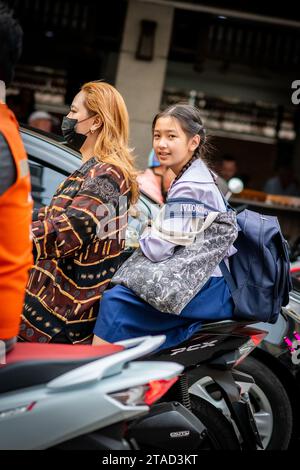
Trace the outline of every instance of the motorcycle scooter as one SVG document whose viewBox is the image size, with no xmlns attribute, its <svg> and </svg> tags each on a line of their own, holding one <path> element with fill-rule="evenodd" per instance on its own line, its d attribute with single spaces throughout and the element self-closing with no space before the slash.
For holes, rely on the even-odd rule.
<svg viewBox="0 0 300 470">
<path fill-rule="evenodd" d="M 248 323 L 226 320 L 218 322 L 203 324 L 202 328 L 189 339 L 174 348 L 164 349 L 148 356 L 146 360 L 171 361 L 178 362 L 184 367 L 184 371 L 163 398 L 164 403 L 168 400 L 182 405 L 193 413 L 206 427 L 200 447 L 196 450 L 207 449 L 243 449 L 252 450 L 263 447 L 256 425 L 248 394 L 248 390 L 254 382 L 252 377 L 235 369 L 260 343 L 268 333 L 251 327 Z M 170 421 L 164 415 L 165 423 L 164 427 L 154 408 L 147 415 L 137 420 L 129 427 L 128 437 L 136 440 L 141 449 L 153 450 L 162 449 L 172 450 L 184 447 L 184 443 L 188 442 L 188 434 L 170 435 Z M 216 393 L 220 394 L 227 404 L 228 412 L 227 417 L 213 405 L 216 405 L 207 391 L 201 384 L 201 379 L 207 378 L 212 382 Z M 233 433 L 236 439 L 234 443 Z"/>
<path fill-rule="evenodd" d="M 123 438 L 125 422 L 149 411 L 149 406 L 162 396 L 176 380 L 183 367 L 175 362 L 156 362 L 152 361 L 132 362 L 137 358 L 148 354 L 159 347 L 165 340 L 164 335 L 154 337 L 145 337 L 124 341 L 118 344 L 103 346 L 25 343 L 17 343 L 12 351 L 7 354 L 6 363 L 0 366 L 0 448 L 5 450 L 14 449 L 47 449 L 55 447 L 75 448 L 104 449 L 130 449 L 132 444 Z M 195 425 L 203 431 L 204 426 L 198 421 Z"/>
</svg>

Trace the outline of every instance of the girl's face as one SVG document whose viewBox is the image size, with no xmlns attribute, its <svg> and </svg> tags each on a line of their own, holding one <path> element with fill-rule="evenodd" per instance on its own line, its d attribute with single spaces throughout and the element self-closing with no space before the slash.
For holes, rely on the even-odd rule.
<svg viewBox="0 0 300 470">
<path fill-rule="evenodd" d="M 85 95 L 83 91 L 80 91 L 75 97 L 70 107 L 70 111 L 67 116 L 69 118 L 78 120 L 78 123 L 76 125 L 76 132 L 85 135 L 89 133 L 89 131 L 95 127 L 94 124 L 97 119 L 95 115 L 92 115 L 85 105 Z"/>
<path fill-rule="evenodd" d="M 153 133 L 153 148 L 161 164 L 171 168 L 175 174 L 178 174 L 184 165 L 189 161 L 200 142 L 200 136 L 196 135 L 192 137 L 188 137 L 182 128 L 179 121 L 175 118 L 170 116 L 162 117 L 157 120 L 155 126 Z"/>
</svg>

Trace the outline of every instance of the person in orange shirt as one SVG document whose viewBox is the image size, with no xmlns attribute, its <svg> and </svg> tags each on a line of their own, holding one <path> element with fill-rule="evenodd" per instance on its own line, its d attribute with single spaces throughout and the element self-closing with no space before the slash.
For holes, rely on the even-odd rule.
<svg viewBox="0 0 300 470">
<path fill-rule="evenodd" d="M 0 228 L 0 329 L 0 340 L 4 341 L 7 352 L 13 345 L 19 332 L 21 316 L 29 270 L 32 264 L 32 243 L 30 239 L 30 231 L 32 207 L 29 168 L 26 153 L 20 135 L 17 121 L 13 113 L 5 103 L 5 94 L 6 86 L 11 82 L 15 65 L 20 55 L 22 46 L 22 29 L 13 16 L 12 12 L 7 6 L 0 2 L 0 60 Z"/>
</svg>

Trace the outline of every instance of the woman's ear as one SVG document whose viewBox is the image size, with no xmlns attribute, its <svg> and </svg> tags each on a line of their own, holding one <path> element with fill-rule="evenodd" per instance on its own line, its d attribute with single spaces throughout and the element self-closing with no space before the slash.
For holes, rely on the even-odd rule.
<svg viewBox="0 0 300 470">
<path fill-rule="evenodd" d="M 190 150 L 194 152 L 198 147 L 200 145 L 200 141 L 201 139 L 199 135 L 197 134 L 193 136 L 190 141 Z"/>
<path fill-rule="evenodd" d="M 94 119 L 93 123 L 91 127 L 91 131 L 92 133 L 97 131 L 97 130 L 101 128 L 102 124 L 102 122 L 100 118 L 100 116 L 96 115 Z"/>
</svg>

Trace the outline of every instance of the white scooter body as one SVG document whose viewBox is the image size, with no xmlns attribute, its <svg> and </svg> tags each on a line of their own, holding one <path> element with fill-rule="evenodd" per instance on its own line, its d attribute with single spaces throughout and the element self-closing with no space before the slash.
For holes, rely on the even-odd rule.
<svg viewBox="0 0 300 470">
<path fill-rule="evenodd" d="M 172 379 L 181 373 L 183 367 L 177 363 L 152 361 L 138 362 L 129 362 L 156 350 L 165 340 L 165 336 L 160 336 L 139 338 L 116 343 L 125 347 L 123 351 L 95 360 L 66 373 L 45 384 L 21 389 L 0 394 L 0 449 L 45 449 L 68 440 L 100 429 L 110 425 L 148 412 L 149 407 L 144 404 L 124 405 L 110 396 L 109 394 L 149 383 L 150 381 Z"/>
</svg>

